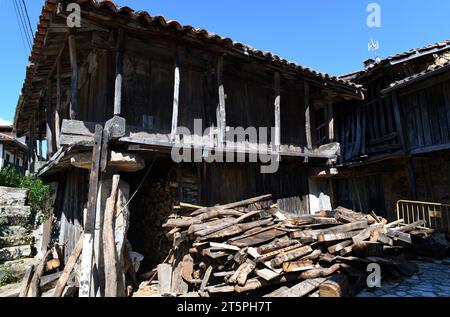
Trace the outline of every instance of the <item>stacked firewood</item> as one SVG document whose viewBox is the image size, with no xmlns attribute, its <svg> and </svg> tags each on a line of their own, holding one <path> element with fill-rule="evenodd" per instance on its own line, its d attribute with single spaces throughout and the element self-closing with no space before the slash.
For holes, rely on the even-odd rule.
<svg viewBox="0 0 450 317">
<path fill-rule="evenodd" d="M 340 207 L 333 211 L 321 212 L 314 215 L 293 215 L 280 210 L 277 205 L 266 204 L 272 197 L 267 195 L 243 201 L 215 207 L 205 207 L 182 204 L 164 225 L 173 242 L 173 247 L 165 262 L 157 266 L 157 272 L 160 296 L 210 296 L 226 293 L 252 294 L 258 296 L 350 296 L 367 286 L 368 265 L 372 263 L 380 264 L 382 275 L 413 275 L 417 269 L 414 264 L 401 255 L 403 247 L 414 244 L 414 239 L 427 236 L 432 232 L 424 227 L 424 221 L 406 225 L 400 220 L 390 223 L 373 213 L 369 215 L 358 213 Z"/>
</svg>

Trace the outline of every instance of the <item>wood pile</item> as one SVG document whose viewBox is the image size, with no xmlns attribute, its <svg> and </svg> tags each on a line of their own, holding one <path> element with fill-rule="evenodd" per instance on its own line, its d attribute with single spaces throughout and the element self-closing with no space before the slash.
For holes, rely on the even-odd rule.
<svg viewBox="0 0 450 317">
<path fill-rule="evenodd" d="M 336 297 L 351 296 L 366 287 L 367 267 L 370 263 L 380 264 L 383 276 L 388 274 L 396 276 L 404 275 L 411 276 L 417 271 L 417 267 L 400 254 L 405 246 L 413 246 L 416 239 L 422 239 L 430 234 L 430 230 L 424 228 L 424 221 L 406 225 L 400 220 L 390 223 L 374 214 L 362 214 L 340 207 L 332 211 L 321 212 L 314 215 L 293 215 L 280 210 L 277 205 L 270 205 L 271 194 L 221 206 L 208 207 L 180 204 L 177 213 L 172 215 L 164 225 L 173 243 L 173 248 L 164 262 L 158 266 L 152 279 L 158 277 L 160 296 L 210 296 L 235 293 L 277 297 L 294 297 L 309 296 Z"/>
</svg>

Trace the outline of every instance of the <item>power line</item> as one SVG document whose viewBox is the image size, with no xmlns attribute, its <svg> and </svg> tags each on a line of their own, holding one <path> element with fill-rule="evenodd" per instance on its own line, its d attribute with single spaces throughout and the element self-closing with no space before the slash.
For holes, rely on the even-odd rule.
<svg viewBox="0 0 450 317">
<path fill-rule="evenodd" d="M 28 23 L 29 28 L 30 30 L 31 38 L 34 40 L 33 30 L 31 24 L 27 8 L 26 4 L 24 0 L 22 0 L 23 8 L 24 6 L 26 16 Z"/>
<path fill-rule="evenodd" d="M 26 9 L 25 4 L 22 0 L 22 3 L 20 0 L 16 0 L 17 5 L 20 9 L 20 15 L 22 20 L 24 31 L 27 35 L 27 37 L 31 44 L 33 41 L 33 33 L 31 27 L 28 30 L 27 26 Z M 31 26 L 31 24 L 30 24 L 28 20 L 28 25 Z"/>
<path fill-rule="evenodd" d="M 19 13 L 16 2 L 13 0 L 14 9 L 17 21 L 21 36 L 25 51 L 27 51 L 27 44 L 29 49 L 31 52 L 31 46 L 29 42 L 28 41 L 27 42 L 23 33 L 21 22 L 19 17 Z"/>
</svg>

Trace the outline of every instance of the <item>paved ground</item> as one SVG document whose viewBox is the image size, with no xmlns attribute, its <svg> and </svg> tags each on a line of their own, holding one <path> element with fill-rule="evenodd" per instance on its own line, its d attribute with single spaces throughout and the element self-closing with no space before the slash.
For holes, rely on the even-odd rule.
<svg viewBox="0 0 450 317">
<path fill-rule="evenodd" d="M 410 278 L 406 277 L 398 279 L 391 279 L 383 280 L 380 289 L 370 290 L 365 290 L 358 294 L 357 297 L 450 297 L 450 259 L 443 260 L 414 261 L 419 267 L 420 271 Z"/>
</svg>

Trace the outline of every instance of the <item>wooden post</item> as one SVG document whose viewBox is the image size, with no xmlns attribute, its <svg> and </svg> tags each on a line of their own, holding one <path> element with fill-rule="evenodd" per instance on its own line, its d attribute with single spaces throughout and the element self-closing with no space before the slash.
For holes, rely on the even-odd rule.
<svg viewBox="0 0 450 317">
<path fill-rule="evenodd" d="M 225 93 L 223 79 L 223 56 L 219 56 L 217 66 L 217 79 L 218 87 L 219 101 L 219 105 L 217 110 L 217 114 L 218 136 L 218 145 L 220 149 L 224 146 L 226 129 L 226 108 Z"/>
<path fill-rule="evenodd" d="M 311 114 L 309 93 L 310 89 L 309 83 L 305 81 L 304 84 L 304 97 L 305 117 L 305 130 L 307 147 L 308 149 L 312 149 L 311 127 Z"/>
<path fill-rule="evenodd" d="M 90 174 L 88 199 L 86 220 L 84 224 L 84 230 L 83 247 L 81 265 L 81 273 L 79 297 L 89 297 L 90 293 L 91 285 L 93 252 L 93 248 L 95 227 L 96 212 L 98 189 L 99 177 L 100 161 L 102 142 L 103 129 L 102 126 L 97 124 L 95 128 L 95 132 L 92 162 Z"/>
<path fill-rule="evenodd" d="M 281 100 L 280 83 L 280 73 L 276 72 L 274 76 L 274 80 L 275 100 L 274 104 L 275 112 L 275 141 L 274 139 L 275 144 L 275 148 L 278 152 L 280 150 L 281 140 L 281 113 L 280 104 Z"/>
<path fill-rule="evenodd" d="M 49 80 L 47 83 L 47 87 L 45 101 L 46 123 L 46 129 L 47 151 L 47 157 L 48 159 L 52 156 L 54 152 L 53 147 L 53 137 L 51 121 L 51 93 L 52 95 L 51 88 L 51 83 Z"/>
<path fill-rule="evenodd" d="M 114 230 L 114 225 L 116 202 L 117 200 L 120 177 L 119 175 L 113 175 L 111 194 L 106 203 L 103 227 L 103 240 L 104 246 L 103 250 L 104 254 L 105 282 L 105 297 L 117 297 L 118 295 L 118 255 L 116 250 L 116 246 Z"/>
<path fill-rule="evenodd" d="M 327 134 L 328 142 L 330 143 L 334 142 L 334 120 L 333 101 L 333 96 L 331 92 L 329 92 L 328 95 L 327 102 L 328 100 L 327 113 Z"/>
<path fill-rule="evenodd" d="M 60 70 L 61 58 L 58 59 L 56 69 L 57 67 L 56 82 L 56 100 L 55 121 L 55 129 L 56 145 L 58 150 L 60 147 L 60 137 L 61 129 L 60 125 L 61 125 L 60 119 L 61 105 L 61 85 Z"/>
<path fill-rule="evenodd" d="M 75 120 L 77 116 L 77 108 L 78 76 L 78 69 L 77 60 L 76 47 L 75 34 L 71 33 L 68 38 L 70 58 L 71 70 L 72 70 L 71 79 L 71 94 L 70 113 L 69 115 L 71 120 Z"/>
<path fill-rule="evenodd" d="M 175 67 L 174 72 L 174 86 L 173 107 L 172 121 L 171 134 L 171 141 L 175 141 L 177 128 L 178 126 L 178 119 L 179 97 L 180 77 L 179 58 L 178 54 L 178 50 L 179 49 L 175 48 L 174 59 L 174 63 Z"/>
<path fill-rule="evenodd" d="M 121 102 L 122 92 L 123 70 L 124 48 L 124 33 L 123 29 L 119 29 L 118 32 L 117 46 L 116 59 L 116 71 L 115 86 L 114 109 L 114 115 L 121 115 Z"/>
</svg>

